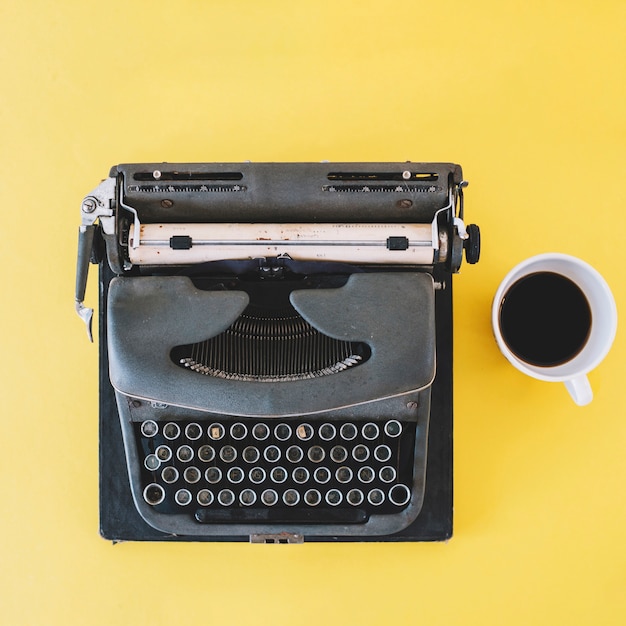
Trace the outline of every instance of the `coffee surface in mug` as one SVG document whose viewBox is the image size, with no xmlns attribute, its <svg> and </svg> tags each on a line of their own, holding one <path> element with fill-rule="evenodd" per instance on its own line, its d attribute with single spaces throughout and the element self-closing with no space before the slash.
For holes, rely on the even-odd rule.
<svg viewBox="0 0 626 626">
<path fill-rule="evenodd" d="M 557 366 L 568 361 L 578 354 L 585 344 L 591 330 L 591 311 L 588 301 L 581 289 L 569 278 L 554 272 L 536 272 L 521 278 L 510 287 L 505 295 L 500 308 L 500 328 L 504 340 L 512 352 L 520 359 L 532 365 L 543 367 Z"/>
</svg>

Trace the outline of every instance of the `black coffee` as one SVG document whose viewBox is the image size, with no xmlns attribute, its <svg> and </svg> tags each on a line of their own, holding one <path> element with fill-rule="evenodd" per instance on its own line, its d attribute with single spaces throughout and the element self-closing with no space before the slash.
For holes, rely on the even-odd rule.
<svg viewBox="0 0 626 626">
<path fill-rule="evenodd" d="M 585 346 L 591 327 L 591 312 L 589 304 L 581 289 L 571 280 L 559 274 L 551 272 L 537 272 L 520 279 L 509 288 L 501 305 L 500 312 L 500 326 L 503 338 L 510 350 L 520 359 L 532 365 L 546 367 L 560 365 L 573 358 Z"/>
</svg>

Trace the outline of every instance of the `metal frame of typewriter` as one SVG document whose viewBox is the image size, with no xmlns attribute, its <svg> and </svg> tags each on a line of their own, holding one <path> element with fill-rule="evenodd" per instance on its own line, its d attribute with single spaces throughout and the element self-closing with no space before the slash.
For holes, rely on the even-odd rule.
<svg viewBox="0 0 626 626">
<path fill-rule="evenodd" d="M 100 264 L 101 438 L 100 472 L 101 534 L 113 540 L 252 540 L 268 541 L 321 540 L 442 540 L 452 532 L 452 498 L 451 277 L 461 266 L 463 251 L 469 263 L 478 261 L 480 242 L 478 229 L 463 222 L 463 181 L 459 165 L 426 163 L 334 164 L 244 164 L 145 164 L 120 166 L 82 202 L 75 306 L 91 334 L 91 312 L 83 303 L 89 261 Z M 418 424 L 414 450 L 415 466 L 410 502 L 398 512 L 348 519 L 313 520 L 296 516 L 293 522 L 250 517 L 220 523 L 219 515 L 203 523 L 189 514 L 158 511 L 141 497 L 141 460 L 134 437 L 138 423 L 159 419 L 165 409 L 168 420 L 184 418 L 207 424 L 222 416 L 239 416 L 246 421 L 284 419 L 376 421 L 383 414 Z M 177 367 L 167 358 L 173 343 L 190 343 L 223 331 L 248 303 L 237 288 L 224 294 L 196 289 L 184 268 L 216 268 L 225 253 L 225 239 L 204 241 L 205 233 L 226 223 L 247 234 L 225 254 L 235 267 L 246 259 L 246 272 L 256 264 L 261 280 L 279 280 L 293 270 L 348 273 L 340 287 L 294 291 L 290 296 L 293 305 L 312 325 L 332 337 L 341 337 L 346 327 L 357 326 L 375 344 L 369 371 L 364 365 L 333 376 L 273 383 L 208 377 Z M 282 224 L 279 234 L 249 236 L 247 224 Z M 294 248 L 294 227 L 313 239 Z M 172 254 L 172 260 L 160 264 L 150 246 L 158 246 L 156 254 Z M 184 256 L 193 247 L 200 257 L 187 264 Z M 153 253 L 147 262 L 139 256 L 144 250 Z M 150 240 L 149 225 L 155 225 L 156 239 Z M 162 242 L 156 227 L 168 230 Z M 418 224 L 418 230 L 404 230 L 407 224 Z M 340 238 L 327 236 L 344 228 Z M 396 328 L 412 329 L 410 334 L 397 332 Z M 402 306 L 393 300 L 402 292 Z"/>
</svg>

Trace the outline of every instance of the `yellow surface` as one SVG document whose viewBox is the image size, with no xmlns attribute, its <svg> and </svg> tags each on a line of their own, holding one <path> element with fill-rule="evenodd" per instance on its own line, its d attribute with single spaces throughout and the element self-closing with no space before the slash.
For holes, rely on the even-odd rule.
<svg viewBox="0 0 626 626">
<path fill-rule="evenodd" d="M 620 312 L 626 304 L 624 276 L 626 120 L 625 115 L 626 2 L 581 0 L 333 2 L 265 1 L 92 2 L 4 0 L 0 6 L 0 195 L 2 316 L 0 498 L 0 623 L 9 625 L 128 624 L 508 624 L 622 624 L 626 622 L 626 477 L 624 389 L 626 345 L 622 326 L 609 357 L 589 376 L 596 396 L 590 407 L 575 407 L 562 385 L 536 382 L 515 371 L 498 352 L 490 333 L 490 300 L 509 267 L 530 255 L 551 250 L 578 255 L 596 267 L 612 286 Z M 461 163 L 468 180 L 466 216 L 481 226 L 485 245 L 480 265 L 465 267 L 455 281 L 455 536 L 449 543 L 279 546 L 109 543 L 98 537 L 97 355 L 73 309 L 76 234 L 81 200 L 116 163 L 138 161 L 246 161 L 352 160 L 451 160 Z M 88 302 L 96 303 L 95 279 L 89 289 Z"/>
</svg>

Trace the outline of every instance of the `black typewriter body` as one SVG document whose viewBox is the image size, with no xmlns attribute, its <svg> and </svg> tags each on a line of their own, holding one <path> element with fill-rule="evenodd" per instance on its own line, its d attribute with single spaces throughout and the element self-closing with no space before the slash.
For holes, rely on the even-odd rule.
<svg viewBox="0 0 626 626">
<path fill-rule="evenodd" d="M 114 540 L 259 541 L 263 542 L 443 540 L 452 534 L 452 274 L 459 270 L 463 253 L 471 264 L 479 259 L 479 231 L 463 223 L 463 181 L 459 165 L 430 163 L 162 164 L 119 165 L 82 203 L 75 307 L 90 329 L 92 312 L 83 303 L 89 261 L 100 264 L 100 515 L 102 536 Z"/>
</svg>

